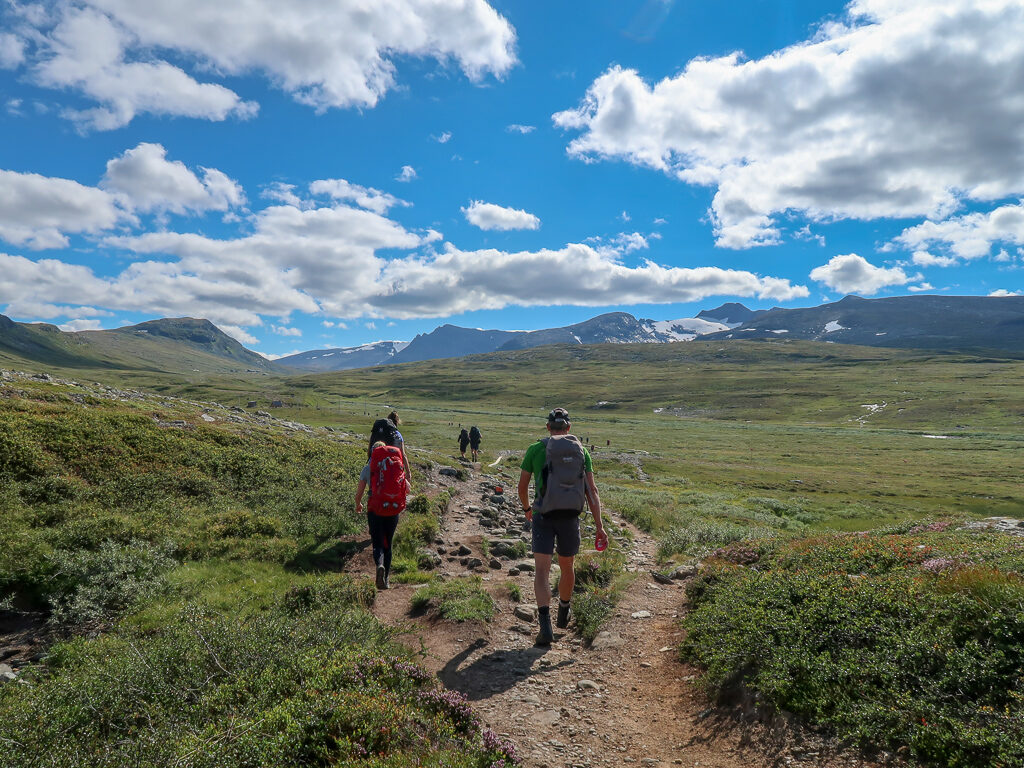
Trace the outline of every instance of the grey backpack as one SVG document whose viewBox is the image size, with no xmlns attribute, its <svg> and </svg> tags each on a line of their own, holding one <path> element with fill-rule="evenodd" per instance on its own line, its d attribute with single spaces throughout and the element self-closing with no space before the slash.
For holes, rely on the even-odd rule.
<svg viewBox="0 0 1024 768">
<path fill-rule="evenodd" d="M 549 436 L 543 440 L 546 447 L 545 465 L 542 471 L 543 485 L 542 495 L 536 499 L 533 506 L 535 512 L 543 513 L 558 510 L 575 510 L 582 513 L 586 501 L 585 488 L 585 464 L 584 449 L 576 435 L 566 434 Z"/>
</svg>

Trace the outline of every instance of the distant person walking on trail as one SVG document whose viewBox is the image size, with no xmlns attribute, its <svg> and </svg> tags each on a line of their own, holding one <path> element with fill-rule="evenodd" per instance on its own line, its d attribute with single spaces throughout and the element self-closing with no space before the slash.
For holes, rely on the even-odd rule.
<svg viewBox="0 0 1024 768">
<path fill-rule="evenodd" d="M 550 596 L 549 578 L 552 555 L 557 551 L 561 576 L 558 589 L 559 601 L 556 623 L 557 628 L 565 628 L 568 624 L 575 581 L 574 559 L 580 548 L 580 515 L 587 503 L 595 523 L 598 548 L 603 549 L 608 540 L 602 524 L 599 497 L 593 474 L 591 456 L 575 435 L 569 434 L 571 425 L 568 412 L 562 408 L 554 408 L 548 415 L 546 427 L 550 436 L 530 445 L 523 459 L 518 487 L 518 495 L 527 520 L 532 521 L 532 541 L 535 563 L 535 594 L 539 611 L 539 633 L 536 641 L 538 645 L 549 645 L 554 639 L 550 614 Z M 535 498 L 532 505 L 529 500 L 530 477 L 535 478 Z"/>
<path fill-rule="evenodd" d="M 459 447 L 462 460 L 466 458 L 466 450 L 470 443 L 470 437 L 468 432 L 464 427 L 460 432 L 458 439 Z"/>
<path fill-rule="evenodd" d="M 386 445 L 382 440 L 372 444 L 369 460 L 362 470 L 356 490 L 355 507 L 357 513 L 363 512 L 362 497 L 368 485 L 370 490 L 367 505 L 367 519 L 376 571 L 376 587 L 380 590 L 388 589 L 392 555 L 392 543 L 400 514 L 405 508 L 410 485 L 405 473 L 405 463 L 398 447 Z"/>
<path fill-rule="evenodd" d="M 471 460 L 476 463 L 478 459 L 478 452 L 480 447 L 482 436 L 480 430 L 474 424 L 469 431 L 469 437 L 472 456 Z"/>
</svg>

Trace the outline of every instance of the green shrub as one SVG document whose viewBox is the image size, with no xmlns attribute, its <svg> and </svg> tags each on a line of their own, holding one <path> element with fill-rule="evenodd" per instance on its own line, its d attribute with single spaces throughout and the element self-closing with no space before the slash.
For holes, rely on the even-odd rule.
<svg viewBox="0 0 1024 768">
<path fill-rule="evenodd" d="M 601 628 L 614 611 L 615 601 L 611 594 L 599 590 L 589 589 L 574 595 L 572 602 L 572 611 L 577 632 L 587 643 L 592 642 L 599 632 Z"/>
<path fill-rule="evenodd" d="M 317 577 L 312 583 L 297 586 L 288 590 L 282 600 L 282 607 L 291 614 L 300 613 L 329 608 L 337 610 L 346 610 L 355 607 L 369 609 L 373 604 L 376 597 L 376 589 L 371 579 L 356 579 L 346 574 L 328 574 Z"/>
<path fill-rule="evenodd" d="M 702 557 L 719 547 L 734 541 L 775 536 L 775 532 L 764 528 L 748 527 L 725 521 L 694 519 L 672 528 L 662 537 L 659 547 L 659 557 L 663 559 L 676 554 L 681 554 Z"/>
<path fill-rule="evenodd" d="M 472 621 L 490 621 L 495 611 L 494 599 L 483 589 L 479 576 L 467 579 L 455 579 L 448 581 L 434 580 L 425 587 L 418 589 L 411 599 L 413 609 L 429 612 L 437 618 L 455 622 Z"/>
<path fill-rule="evenodd" d="M 52 650 L 48 677 L 28 675 L 31 685 L 0 688 L 0 732 L 5 768 L 27 768 L 41 764 L 101 768 L 129 765 L 151 768 L 181 763 L 212 768 L 283 768 L 330 765 L 449 765 L 458 768 L 485 768 L 502 759 L 514 766 L 514 747 L 484 729 L 460 694 L 439 691 L 434 677 L 408 661 L 406 652 L 391 641 L 392 635 L 361 610 L 304 609 L 301 599 L 293 610 L 273 610 L 241 620 L 192 608 L 185 610 L 160 633 L 72 641 Z"/>
<path fill-rule="evenodd" d="M 132 541 L 126 546 L 108 540 L 95 552 L 85 550 L 73 552 L 58 550 L 50 555 L 53 579 L 60 586 L 50 595 L 51 621 L 63 626 L 101 622 L 156 595 L 163 587 L 165 573 L 177 564 L 173 557 L 175 546 L 169 541 L 157 547 L 142 541 Z"/>
<path fill-rule="evenodd" d="M 1018 573 L 972 562 L 985 559 L 1019 564 L 1022 556 L 1014 541 L 1001 537 L 944 532 L 940 529 L 904 536 L 871 534 L 832 536 L 761 547 L 755 569 L 736 562 L 741 548 L 726 548 L 712 557 L 687 591 L 695 608 L 686 619 L 685 655 L 706 667 L 705 683 L 719 694 L 741 683 L 758 691 L 767 702 L 834 728 L 841 736 L 891 749 L 906 745 L 918 760 L 943 766 L 1014 765 L 1024 762 L 1024 581 Z"/>
</svg>

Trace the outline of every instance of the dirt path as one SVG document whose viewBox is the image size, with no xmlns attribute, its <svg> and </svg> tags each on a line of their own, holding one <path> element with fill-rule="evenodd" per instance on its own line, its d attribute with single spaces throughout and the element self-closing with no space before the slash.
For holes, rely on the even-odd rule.
<svg viewBox="0 0 1024 768">
<path fill-rule="evenodd" d="M 454 495 L 442 525 L 439 548 L 445 552 L 438 572 L 452 578 L 467 574 L 466 557 L 451 554 L 465 544 L 485 564 L 474 569 L 497 602 L 498 610 L 491 624 L 436 622 L 409 614 L 415 586 L 398 585 L 379 593 L 373 612 L 385 623 L 410 629 L 407 640 L 413 648 L 426 650 L 425 664 L 448 687 L 466 695 L 491 729 L 515 741 L 524 765 L 532 768 L 632 764 L 643 766 L 707 766 L 711 768 L 753 768 L 757 766 L 875 766 L 850 752 L 844 752 L 781 719 L 767 723 L 755 715 L 753 705 L 713 708 L 693 683 L 696 671 L 681 662 L 675 649 L 682 637 L 678 619 L 686 609 L 683 582 L 663 585 L 651 578 L 656 544 L 650 536 L 635 530 L 626 566 L 637 575 L 624 594 L 614 614 L 592 647 L 586 647 L 570 625 L 567 631 L 556 630 L 556 642 L 548 648 L 535 647 L 536 624 L 516 618 L 507 583 L 519 585 L 523 603 L 533 603 L 533 573 L 527 570 L 516 573 L 518 561 L 501 560 L 501 568 L 489 568 L 480 547 L 483 535 L 494 541 L 496 533 L 481 526 L 481 509 L 495 485 L 509 482 L 476 464 L 471 479 L 463 482 L 436 475 L 430 481 L 436 487 L 449 487 Z M 371 573 L 371 557 L 367 549 L 347 566 L 356 572 Z M 610 517 L 617 525 L 629 527 L 611 511 Z"/>
</svg>

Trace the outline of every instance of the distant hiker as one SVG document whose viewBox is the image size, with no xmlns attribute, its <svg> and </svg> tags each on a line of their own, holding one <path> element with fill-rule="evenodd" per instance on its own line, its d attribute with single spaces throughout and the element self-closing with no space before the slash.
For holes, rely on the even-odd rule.
<svg viewBox="0 0 1024 768">
<path fill-rule="evenodd" d="M 371 446 L 370 459 L 362 470 L 356 490 L 355 507 L 357 513 L 362 512 L 362 496 L 368 485 L 370 490 L 367 505 L 367 519 L 376 571 L 376 587 L 380 590 L 388 589 L 392 555 L 392 543 L 400 513 L 405 509 L 409 486 L 404 459 L 398 447 L 386 445 L 383 441 L 377 441 Z"/>
<path fill-rule="evenodd" d="M 472 458 L 471 460 L 475 463 L 478 459 L 478 452 L 480 447 L 482 436 L 480 430 L 474 424 L 469 431 L 469 435 Z"/>
<path fill-rule="evenodd" d="M 580 548 L 580 515 L 587 502 L 595 523 L 597 540 L 608 541 L 601 521 L 600 502 L 593 474 L 591 456 L 576 436 L 569 434 L 571 425 L 568 412 L 562 408 L 554 408 L 548 415 L 546 427 L 550 436 L 529 445 L 521 465 L 521 475 L 518 485 L 518 495 L 527 520 L 532 521 L 532 541 L 535 563 L 535 594 L 539 611 L 540 630 L 536 641 L 538 645 L 549 645 L 554 639 L 551 623 L 549 575 L 552 555 L 557 550 L 561 576 L 559 582 L 559 602 L 556 625 L 564 629 L 568 624 L 572 594 L 575 582 L 574 559 Z M 529 501 L 530 478 L 535 477 L 535 498 L 532 506 Z"/>
<path fill-rule="evenodd" d="M 405 450 L 404 439 L 398 428 L 401 422 L 396 411 L 392 411 L 386 419 L 376 419 L 371 429 L 367 458 L 369 459 L 374 444 L 379 441 L 385 443 L 385 445 L 399 448 L 404 465 L 404 472 L 406 479 L 411 480 L 411 472 Z"/>
<path fill-rule="evenodd" d="M 459 447 L 462 459 L 466 459 L 466 450 L 470 442 L 470 437 L 468 432 L 464 427 L 460 432 L 458 439 Z"/>
</svg>

